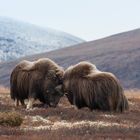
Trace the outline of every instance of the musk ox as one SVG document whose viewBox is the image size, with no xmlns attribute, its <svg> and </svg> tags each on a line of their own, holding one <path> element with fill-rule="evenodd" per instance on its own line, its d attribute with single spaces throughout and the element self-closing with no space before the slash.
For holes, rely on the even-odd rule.
<svg viewBox="0 0 140 140">
<path fill-rule="evenodd" d="M 102 110 L 105 111 L 112 111 L 121 112 L 128 109 L 128 102 L 124 94 L 123 88 L 120 84 L 119 80 L 111 73 L 107 72 L 102 72 L 97 69 L 96 66 L 91 63 L 83 61 L 77 64 L 66 69 L 63 79 L 63 92 L 65 92 L 67 97 L 69 101 L 72 105 L 76 105 L 79 109 L 83 107 L 87 107 L 91 109 L 91 110 L 96 109 Z"/>
<path fill-rule="evenodd" d="M 54 62 L 51 60 L 47 58 L 42 58 L 40 59 L 32 62 L 24 60 L 19 63 L 13 70 L 11 74 L 10 81 L 10 91 L 11 97 L 14 101 L 15 99 L 15 105 L 18 106 L 19 104 L 19 100 L 22 105 L 25 105 L 24 101 L 25 99 L 29 99 L 29 101 L 27 105 L 27 109 L 33 108 L 32 107 L 34 100 L 38 99 L 45 104 L 49 106 L 56 107 L 62 94 L 59 89 L 62 85 L 62 81 L 63 73 L 64 73 L 63 69 Z"/>
</svg>

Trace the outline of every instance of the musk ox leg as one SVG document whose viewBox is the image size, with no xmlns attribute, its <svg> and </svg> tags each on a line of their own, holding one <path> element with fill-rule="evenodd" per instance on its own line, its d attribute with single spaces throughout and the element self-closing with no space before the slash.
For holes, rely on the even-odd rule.
<svg viewBox="0 0 140 140">
<path fill-rule="evenodd" d="M 77 105 L 72 105 L 72 108 L 75 110 L 81 109 L 76 106 Z"/>
<path fill-rule="evenodd" d="M 15 99 L 15 107 L 18 107 L 19 105 L 19 100 L 17 99 Z"/>
<path fill-rule="evenodd" d="M 32 109 L 33 105 L 33 102 L 36 100 L 33 98 L 29 98 L 29 99 L 26 109 L 29 110 L 27 109 Z"/>
<path fill-rule="evenodd" d="M 48 104 L 44 104 L 44 108 L 48 108 L 50 106 Z"/>
<path fill-rule="evenodd" d="M 114 104 L 112 100 L 112 98 L 110 98 L 108 99 L 109 105 L 109 110 L 107 110 L 113 112 L 115 109 Z"/>
<path fill-rule="evenodd" d="M 24 100 L 20 100 L 21 105 L 24 107 L 26 106 Z"/>
</svg>

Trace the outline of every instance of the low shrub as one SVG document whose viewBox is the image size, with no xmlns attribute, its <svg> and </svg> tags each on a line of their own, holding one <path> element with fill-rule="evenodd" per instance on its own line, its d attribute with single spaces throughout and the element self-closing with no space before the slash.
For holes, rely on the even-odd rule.
<svg viewBox="0 0 140 140">
<path fill-rule="evenodd" d="M 22 124 L 23 120 L 22 116 L 18 113 L 16 112 L 0 112 L 0 125 L 5 126 L 12 126 L 12 127 L 16 126 L 20 126 Z"/>
</svg>

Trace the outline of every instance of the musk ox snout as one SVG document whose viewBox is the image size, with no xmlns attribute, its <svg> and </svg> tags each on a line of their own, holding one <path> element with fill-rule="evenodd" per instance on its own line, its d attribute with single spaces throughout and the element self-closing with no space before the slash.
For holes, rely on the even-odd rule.
<svg viewBox="0 0 140 140">
<path fill-rule="evenodd" d="M 57 105 L 58 104 L 54 104 L 54 102 L 50 102 L 50 107 L 56 107 Z"/>
<path fill-rule="evenodd" d="M 59 102 L 60 98 L 64 95 L 62 91 L 62 85 L 59 85 L 53 88 L 51 87 L 49 90 L 48 88 L 44 94 L 46 95 L 44 95 L 45 97 L 46 102 L 47 102 L 50 107 L 56 107 Z"/>
<path fill-rule="evenodd" d="M 58 87 L 57 85 L 55 89 L 57 93 L 61 96 L 65 95 L 64 94 L 64 93 L 62 89 L 62 85 L 58 85 Z"/>
</svg>

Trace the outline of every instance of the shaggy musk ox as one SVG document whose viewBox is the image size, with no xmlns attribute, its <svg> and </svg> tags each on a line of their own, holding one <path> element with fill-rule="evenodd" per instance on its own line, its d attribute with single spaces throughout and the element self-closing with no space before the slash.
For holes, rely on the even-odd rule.
<svg viewBox="0 0 140 140">
<path fill-rule="evenodd" d="M 30 62 L 25 60 L 20 62 L 14 69 L 11 74 L 10 81 L 10 90 L 11 98 L 16 101 L 15 102 L 16 106 L 18 106 L 20 101 L 22 105 L 25 105 L 24 102 L 25 99 L 29 99 L 29 101 L 27 105 L 27 109 L 33 108 L 32 107 L 33 103 L 35 99 L 39 99 L 42 102 L 50 106 L 54 107 L 58 104 L 59 100 L 62 95 L 62 93 L 59 89 L 61 88 L 62 82 L 63 73 L 64 73 L 63 69 L 54 62 L 51 60 L 47 58 L 42 58 L 36 61 L 32 62 Z"/>
<path fill-rule="evenodd" d="M 128 102 L 125 96 L 122 88 L 118 80 L 112 73 L 104 72 L 99 71 L 96 67 L 96 66 L 88 62 L 81 62 L 73 66 L 71 66 L 65 71 L 63 79 L 63 90 L 66 94 L 70 103 L 77 106 L 77 108 L 87 107 L 91 109 L 91 110 L 96 109 L 102 110 L 105 111 L 114 111 L 121 112 L 128 109 Z"/>
</svg>

